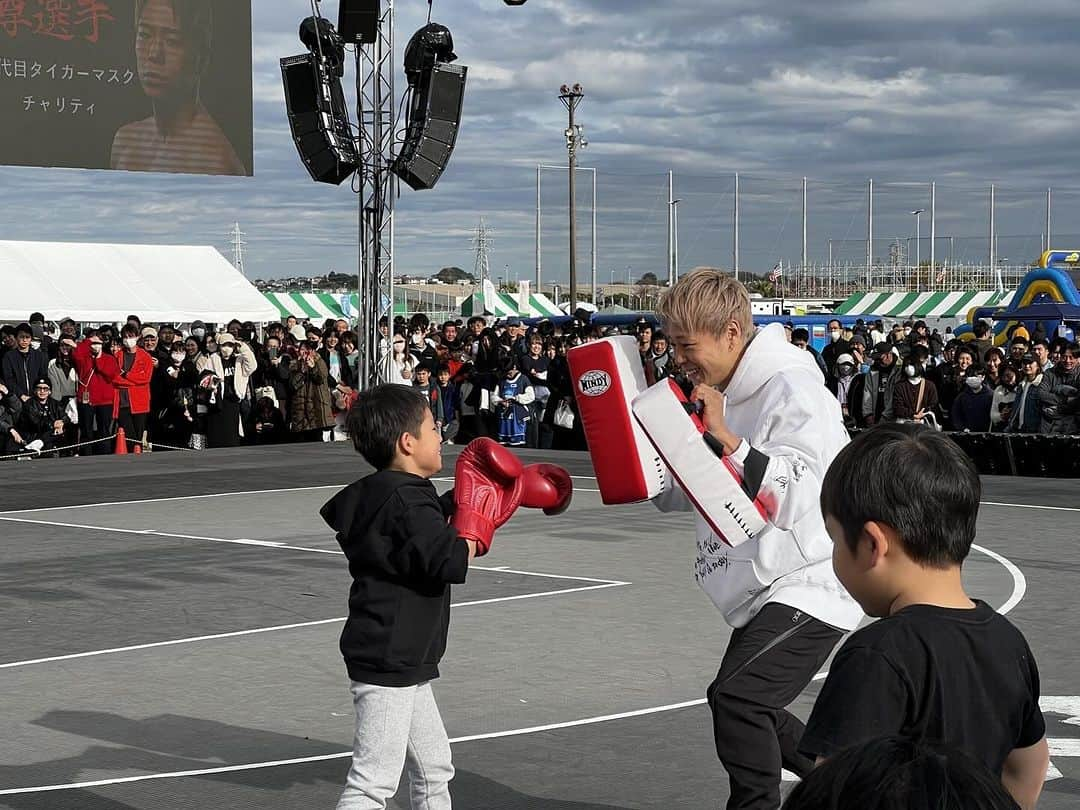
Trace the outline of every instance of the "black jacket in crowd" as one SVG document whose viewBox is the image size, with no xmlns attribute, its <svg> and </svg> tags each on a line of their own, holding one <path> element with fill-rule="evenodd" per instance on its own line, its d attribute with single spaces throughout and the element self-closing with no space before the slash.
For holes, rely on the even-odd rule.
<svg viewBox="0 0 1080 810">
<path fill-rule="evenodd" d="M 352 484 L 335 495 L 319 512 L 335 533 L 348 560 L 352 583 L 349 596 L 349 614 L 339 642 L 352 681 L 392 687 L 412 686 L 438 677 L 438 663 L 445 651 L 450 611 L 450 584 L 465 582 L 468 565 L 468 547 L 446 521 L 453 508 L 452 496 L 439 497 L 432 483 L 422 477 L 385 468 Z"/>
<path fill-rule="evenodd" d="M 36 380 L 47 377 L 48 358 L 43 351 L 31 348 L 24 354 L 16 348 L 10 350 L 4 355 L 0 375 L 9 391 L 17 396 L 33 396 L 33 386 Z"/>
</svg>

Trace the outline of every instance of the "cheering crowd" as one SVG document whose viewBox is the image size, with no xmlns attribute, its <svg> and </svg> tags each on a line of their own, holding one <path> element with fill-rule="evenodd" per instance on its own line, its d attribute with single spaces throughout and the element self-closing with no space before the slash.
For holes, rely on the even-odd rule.
<svg viewBox="0 0 1080 810">
<path fill-rule="evenodd" d="M 286 442 L 345 440 L 345 417 L 357 391 L 359 341 L 345 320 L 301 324 L 293 317 L 267 327 L 260 340 L 255 325 L 234 320 L 218 333 L 195 320 L 185 332 L 169 324 L 145 325 L 133 314 L 122 327 L 79 328 L 68 318 L 51 334 L 40 312 L 24 323 L 0 328 L 0 456 L 111 454 L 117 429 L 123 428 L 127 442 L 157 449 L 197 449 Z M 922 421 L 949 431 L 1080 434 L 1080 346 L 1065 335 L 1048 338 L 1017 326 L 1005 347 L 993 346 L 986 323 L 975 325 L 975 340 L 964 342 L 928 329 L 925 323 L 865 323 L 860 319 L 847 328 L 838 320 L 829 322 L 829 342 L 820 353 L 811 346 L 807 329 L 786 327 L 792 344 L 813 354 L 851 429 L 897 420 Z M 422 314 L 380 323 L 379 380 L 417 387 L 425 393 L 445 441 L 461 444 L 485 435 L 506 445 L 550 449 L 585 449 L 566 358 L 569 347 L 618 332 L 613 326 L 603 330 L 576 319 L 559 326 L 545 319 L 530 326 L 515 317 L 493 324 L 479 316 L 434 325 Z M 643 318 L 629 327 L 637 338 L 646 380 L 650 385 L 677 371 L 667 337 Z"/>
<path fill-rule="evenodd" d="M 863 428 L 890 421 L 920 421 L 949 431 L 1033 433 L 1071 435 L 1080 434 L 1080 346 L 1065 333 L 1050 339 L 1044 334 L 1031 335 L 1022 325 L 1014 328 L 1005 347 L 993 345 L 988 324 L 979 321 L 974 328 L 975 340 L 963 341 L 930 331 L 923 321 L 894 325 L 888 333 L 880 320 L 871 325 L 859 321 L 848 331 L 836 320 L 829 322 L 829 342 L 820 354 L 807 346 L 807 330 L 796 329 L 791 333 L 794 344 L 814 353 L 829 386 L 840 402 L 849 428 Z"/>
</svg>

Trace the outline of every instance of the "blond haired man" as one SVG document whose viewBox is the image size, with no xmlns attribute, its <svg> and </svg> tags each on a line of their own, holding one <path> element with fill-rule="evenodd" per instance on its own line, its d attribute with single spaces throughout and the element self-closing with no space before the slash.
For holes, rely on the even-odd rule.
<svg viewBox="0 0 1080 810">
<path fill-rule="evenodd" d="M 863 612 L 837 581 L 831 565 L 832 547 L 819 506 L 821 482 L 830 463 L 848 440 L 837 400 L 829 394 L 812 356 L 788 343 L 782 324 L 773 324 L 755 333 L 748 293 L 741 284 L 717 270 L 699 269 L 682 278 L 661 301 L 659 313 L 679 366 L 695 386 L 692 397 L 701 406 L 709 445 L 739 477 L 747 496 L 766 505 L 768 524 L 755 538 L 731 548 L 716 537 L 703 517 L 698 514 L 696 580 L 734 629 L 718 672 L 707 693 L 713 721 L 716 750 L 730 778 L 729 810 L 777 810 L 782 766 L 802 776 L 815 764 L 796 750 L 804 727 L 786 708 L 810 682 L 844 632 L 855 629 Z M 663 511 L 694 509 L 685 494 L 675 486 L 653 501 Z"/>
</svg>

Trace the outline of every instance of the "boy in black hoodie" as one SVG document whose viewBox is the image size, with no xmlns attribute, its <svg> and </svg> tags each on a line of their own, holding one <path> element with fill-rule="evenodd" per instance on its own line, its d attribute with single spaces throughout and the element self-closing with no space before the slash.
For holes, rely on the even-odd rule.
<svg viewBox="0 0 1080 810">
<path fill-rule="evenodd" d="M 456 466 L 456 489 L 440 498 L 428 478 L 441 470 L 441 436 L 426 398 L 414 388 L 388 384 L 360 393 L 348 417 L 348 430 L 356 449 L 377 471 L 345 488 L 323 507 L 320 514 L 333 529 L 348 560 L 352 580 L 348 617 L 340 639 L 357 715 L 353 760 L 338 810 L 382 809 L 396 790 L 404 767 L 408 776 L 412 806 L 440 810 L 451 808 L 448 785 L 454 774 L 448 738 L 429 683 L 439 676 L 438 664 L 445 650 L 450 608 L 450 584 L 464 583 L 470 559 L 487 552 L 495 529 L 508 519 L 522 499 L 522 466 L 515 456 L 492 442 L 465 448 Z"/>
</svg>

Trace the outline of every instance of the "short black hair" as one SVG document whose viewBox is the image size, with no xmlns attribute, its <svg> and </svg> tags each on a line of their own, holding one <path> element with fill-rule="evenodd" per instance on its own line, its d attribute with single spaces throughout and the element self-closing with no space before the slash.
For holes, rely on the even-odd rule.
<svg viewBox="0 0 1080 810">
<path fill-rule="evenodd" d="M 798 328 L 793 330 L 791 338 L 792 342 L 803 340 L 809 342 L 809 331 L 805 328 Z"/>
<path fill-rule="evenodd" d="M 912 808 L 936 808 L 940 810 L 1016 810 L 1017 806 L 998 778 L 983 764 L 960 749 L 943 744 L 920 741 L 902 735 L 874 738 L 842 750 L 811 771 L 791 792 L 783 805 L 783 810 L 835 810 L 839 808 L 859 808 L 863 810 L 908 810 Z"/>
<path fill-rule="evenodd" d="M 898 534 L 909 557 L 922 566 L 942 568 L 963 563 L 975 538 L 981 485 L 977 471 L 964 452 L 950 438 L 926 426 L 910 423 L 886 423 L 860 434 L 835 457 L 823 481 L 820 503 L 823 515 L 832 517 L 840 524 L 848 547 L 854 551 L 865 524 L 873 520 L 892 527 Z"/>
<path fill-rule="evenodd" d="M 376 386 L 359 394 L 347 417 L 346 427 L 356 450 L 370 464 L 378 470 L 384 469 L 392 463 L 397 453 L 397 443 L 402 434 L 407 433 L 419 436 L 426 413 L 430 413 L 430 406 L 423 394 L 413 387 L 390 383 Z"/>
<path fill-rule="evenodd" d="M 958 358 L 960 354 L 967 354 L 971 359 L 974 364 L 978 362 L 977 350 L 972 346 L 966 344 L 957 347 L 955 353 L 954 359 Z"/>
</svg>

